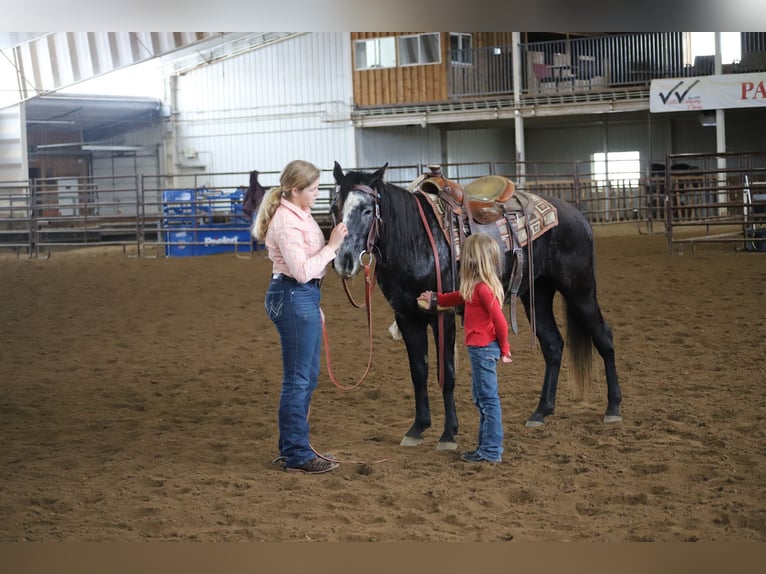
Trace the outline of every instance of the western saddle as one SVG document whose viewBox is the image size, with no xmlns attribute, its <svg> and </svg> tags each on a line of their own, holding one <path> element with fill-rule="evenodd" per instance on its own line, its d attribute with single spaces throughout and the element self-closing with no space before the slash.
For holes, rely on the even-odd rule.
<svg viewBox="0 0 766 574">
<path fill-rule="evenodd" d="M 497 241 L 502 252 L 512 252 L 512 268 L 505 294 L 506 301 L 510 306 L 511 327 L 514 333 L 518 332 L 516 317 L 516 301 L 525 267 L 525 245 L 530 268 L 528 273 L 531 297 L 533 276 L 532 240 L 557 224 L 555 208 L 537 196 L 517 190 L 514 183 L 506 177 L 493 175 L 481 177 L 463 187 L 458 182 L 444 178 L 439 165 L 428 165 L 426 171 L 409 185 L 409 192 L 419 193 L 429 201 L 438 217 L 441 228 L 452 251 L 453 277 L 457 277 L 457 262 L 460 256 L 460 246 L 468 235 L 480 232 L 487 233 Z M 543 227 L 538 223 L 533 231 L 530 220 L 538 216 L 533 209 L 533 202 L 543 203 L 548 214 L 547 222 Z"/>
</svg>

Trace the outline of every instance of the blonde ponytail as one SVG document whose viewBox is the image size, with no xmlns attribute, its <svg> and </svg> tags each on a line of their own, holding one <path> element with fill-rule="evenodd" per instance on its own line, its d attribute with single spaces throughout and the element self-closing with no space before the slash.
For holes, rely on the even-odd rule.
<svg viewBox="0 0 766 574">
<path fill-rule="evenodd" d="M 292 189 L 303 190 L 320 177 L 320 170 L 314 164 L 301 160 L 294 160 L 286 165 L 280 176 L 280 186 L 272 188 L 266 193 L 261 204 L 254 222 L 251 228 L 251 234 L 257 241 L 264 241 L 267 233 L 270 222 L 280 204 L 281 197 L 289 197 Z"/>
<path fill-rule="evenodd" d="M 252 236 L 257 240 L 263 242 L 265 239 L 269 224 L 274 214 L 279 206 L 282 195 L 282 191 L 281 187 L 273 187 L 265 194 L 257 213 L 256 218 L 252 226 L 251 231 Z"/>
</svg>

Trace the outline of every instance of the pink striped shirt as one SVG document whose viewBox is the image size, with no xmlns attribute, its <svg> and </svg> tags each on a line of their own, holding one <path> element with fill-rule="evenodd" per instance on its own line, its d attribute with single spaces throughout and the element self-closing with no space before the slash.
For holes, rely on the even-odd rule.
<svg viewBox="0 0 766 574">
<path fill-rule="evenodd" d="M 268 255 L 273 263 L 273 273 L 281 273 L 289 276 L 301 283 L 317 278 L 322 278 L 326 272 L 326 266 L 335 256 L 335 252 L 326 244 L 324 236 L 319 226 L 311 214 L 310 209 L 302 209 L 283 198 L 269 224 L 265 239 Z"/>
</svg>

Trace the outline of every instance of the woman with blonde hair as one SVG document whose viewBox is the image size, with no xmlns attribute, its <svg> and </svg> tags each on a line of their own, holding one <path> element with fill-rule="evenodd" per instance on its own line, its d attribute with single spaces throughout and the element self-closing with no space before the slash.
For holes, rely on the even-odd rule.
<svg viewBox="0 0 766 574">
<path fill-rule="evenodd" d="M 470 359 L 472 375 L 472 398 L 480 413 L 480 419 L 477 449 L 461 454 L 461 459 L 468 462 L 502 462 L 504 436 L 496 368 L 497 360 L 510 364 L 512 359 L 508 338 L 508 325 L 502 310 L 504 293 L 500 277 L 500 250 L 495 240 L 487 234 L 477 233 L 468 237 L 461 248 L 460 287 L 458 291 L 437 294 L 430 291 L 423 292 L 418 298 L 419 305 L 424 308 L 448 308 L 465 304 L 464 321 L 465 341 Z"/>
<path fill-rule="evenodd" d="M 282 352 L 283 374 L 278 417 L 280 458 L 286 471 L 316 474 L 331 471 L 339 465 L 328 455 L 319 455 L 310 447 L 308 415 L 312 395 L 318 383 L 322 334 L 322 321 L 320 307 L 320 285 L 328 263 L 334 259 L 336 252 L 348 232 L 343 222 L 333 228 L 326 244 L 323 233 L 310 212 L 319 192 L 320 169 L 308 162 L 294 159 L 282 170 L 279 187 L 274 187 L 265 194 L 252 228 L 254 238 L 265 243 L 268 254 L 273 263 L 272 278 L 265 299 L 266 312 L 279 333 Z"/>
</svg>

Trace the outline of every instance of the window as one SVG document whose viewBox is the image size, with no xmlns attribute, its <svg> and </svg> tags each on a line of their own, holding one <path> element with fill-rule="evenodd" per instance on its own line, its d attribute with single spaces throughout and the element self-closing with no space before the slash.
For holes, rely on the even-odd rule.
<svg viewBox="0 0 766 574">
<path fill-rule="evenodd" d="M 356 40 L 354 49 L 355 55 L 355 69 L 359 70 L 394 67 L 396 63 L 395 42 L 393 37 L 386 37 L 364 40 Z"/>
<path fill-rule="evenodd" d="M 472 42 L 472 38 L 470 34 L 456 33 L 450 33 L 450 59 L 452 64 L 459 64 L 470 65 L 473 63 Z"/>
<path fill-rule="evenodd" d="M 640 164 L 640 155 L 638 151 L 624 152 L 594 153 L 592 157 L 592 171 L 593 179 L 598 182 L 603 183 L 609 182 L 614 185 L 637 185 L 640 178 L 641 167 Z"/>
<path fill-rule="evenodd" d="M 438 33 L 433 33 L 411 36 L 399 36 L 399 62 L 400 66 L 417 65 L 438 63 L 441 61 L 440 54 L 440 38 Z"/>
<path fill-rule="evenodd" d="M 684 64 L 693 65 L 697 56 L 715 55 L 715 32 L 684 32 Z M 722 64 L 728 64 L 741 61 L 741 40 L 739 32 L 721 32 L 721 52 Z"/>
</svg>

